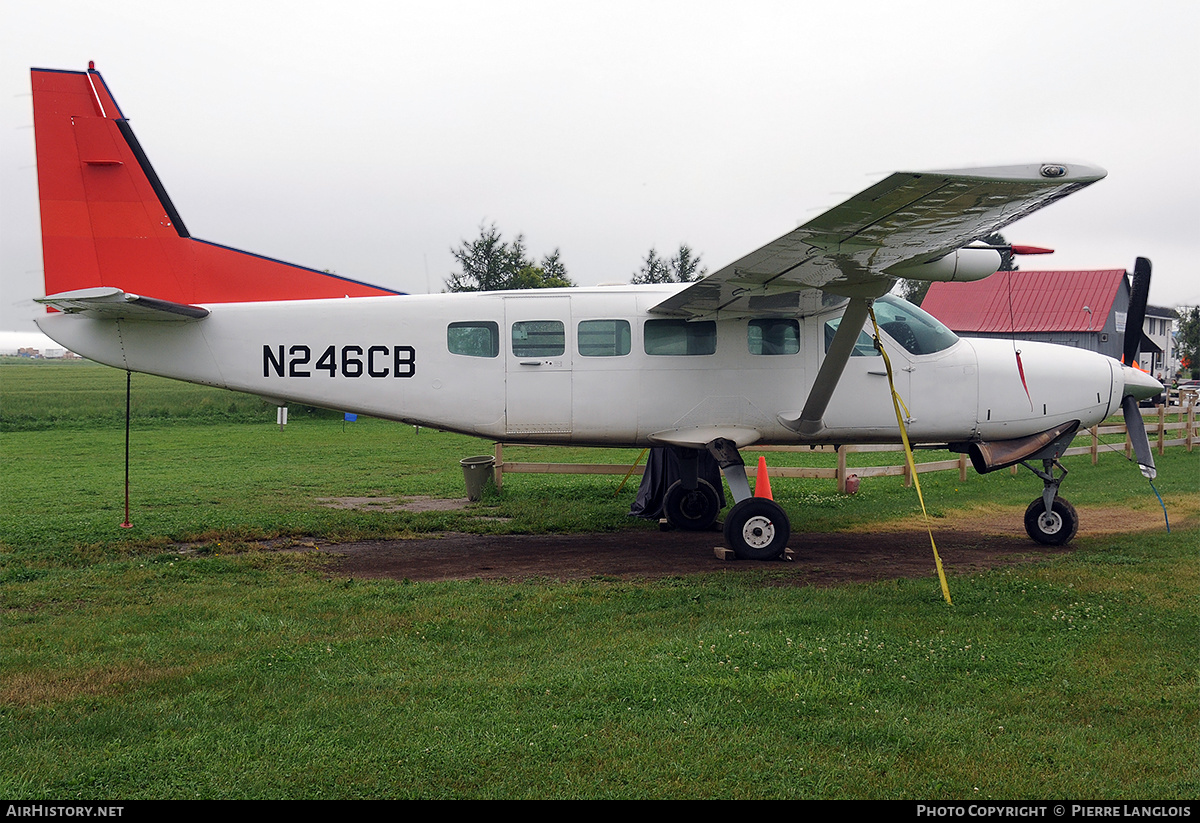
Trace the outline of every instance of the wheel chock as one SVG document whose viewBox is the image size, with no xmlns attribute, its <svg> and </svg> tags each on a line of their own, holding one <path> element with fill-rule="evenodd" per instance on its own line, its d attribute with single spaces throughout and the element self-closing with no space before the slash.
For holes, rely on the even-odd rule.
<svg viewBox="0 0 1200 823">
<path fill-rule="evenodd" d="M 735 561 L 737 558 L 735 552 L 730 548 L 723 546 L 714 547 L 715 558 L 722 561 Z M 793 562 L 795 559 L 795 554 L 788 546 L 784 551 L 780 559 L 786 562 Z"/>
</svg>

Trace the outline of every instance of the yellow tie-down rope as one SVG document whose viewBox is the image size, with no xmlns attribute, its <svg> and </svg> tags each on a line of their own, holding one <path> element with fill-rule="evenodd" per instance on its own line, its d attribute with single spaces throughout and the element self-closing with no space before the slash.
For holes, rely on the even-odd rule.
<svg viewBox="0 0 1200 823">
<path fill-rule="evenodd" d="M 626 483 L 642 459 L 648 453 L 648 448 L 644 448 L 638 456 L 633 464 L 622 480 L 614 496 L 618 496 Z"/>
<path fill-rule="evenodd" d="M 875 345 L 883 357 L 894 407 L 905 451 L 907 462 L 920 502 L 925 523 L 930 539 L 942 591 L 945 601 L 952 606 L 952 602 L 941 560 L 937 550 L 920 486 L 918 473 L 916 469 L 904 421 L 909 412 L 895 388 L 892 367 L 888 356 L 883 346 L 873 307 L 869 307 L 869 313 L 873 324 Z"/>
</svg>

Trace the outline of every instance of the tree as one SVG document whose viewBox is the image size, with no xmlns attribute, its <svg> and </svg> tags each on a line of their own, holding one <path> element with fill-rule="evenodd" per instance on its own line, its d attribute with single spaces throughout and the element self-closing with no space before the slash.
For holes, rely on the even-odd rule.
<svg viewBox="0 0 1200 823">
<path fill-rule="evenodd" d="M 899 295 L 904 299 L 919 307 L 930 287 L 932 281 L 912 280 L 900 280 L 897 287 Z"/>
<path fill-rule="evenodd" d="M 453 292 L 489 291 L 525 288 L 567 287 L 575 285 L 569 278 L 558 248 L 542 259 L 541 265 L 537 265 L 528 256 L 523 235 L 518 234 L 511 242 L 505 242 L 494 223 L 489 226 L 481 225 L 479 236 L 471 241 L 464 240 L 459 247 L 451 250 L 460 270 L 453 272 L 446 281 L 447 290 Z"/>
<path fill-rule="evenodd" d="M 565 268 L 562 276 L 555 275 L 546 267 L 544 259 L 542 266 L 525 266 L 510 279 L 507 289 L 515 289 L 558 288 L 570 287 L 575 284 L 565 277 Z"/>
<path fill-rule="evenodd" d="M 920 306 L 931 285 L 931 281 L 909 280 L 901 280 L 898 291 L 901 297 L 915 305 Z M 1002 234 L 997 232 L 977 239 L 979 243 L 991 246 L 1008 246 L 1009 244 Z M 997 271 L 1015 271 L 1019 268 L 1013 262 L 1014 258 L 1010 251 L 1001 251 L 1001 264 Z"/>
<path fill-rule="evenodd" d="M 633 284 L 675 283 L 693 282 L 705 276 L 708 270 L 701 265 L 701 256 L 697 254 L 686 244 L 681 244 L 676 255 L 668 260 L 661 258 L 655 248 L 651 248 L 640 269 L 636 272 L 631 280 Z"/>
<path fill-rule="evenodd" d="M 561 262 L 560 250 L 556 247 L 550 255 L 544 256 L 540 267 L 544 272 L 547 277 L 563 281 L 565 285 L 573 285 L 569 279 L 565 265 Z"/>
<path fill-rule="evenodd" d="M 1190 374 L 1191 378 L 1196 378 L 1200 373 L 1200 307 L 1185 308 L 1181 306 L 1179 313 L 1178 329 L 1176 336 L 1176 346 L 1179 357 L 1186 374 Z"/>
<path fill-rule="evenodd" d="M 641 268 L 636 272 L 631 280 L 632 284 L 649 284 L 673 282 L 666 261 L 659 257 L 655 248 L 651 248 Z"/>
<path fill-rule="evenodd" d="M 668 262 L 668 266 L 674 274 L 675 282 L 693 282 L 705 276 L 708 270 L 701 266 L 701 257 L 693 252 L 687 244 L 681 244 L 677 255 Z"/>
</svg>

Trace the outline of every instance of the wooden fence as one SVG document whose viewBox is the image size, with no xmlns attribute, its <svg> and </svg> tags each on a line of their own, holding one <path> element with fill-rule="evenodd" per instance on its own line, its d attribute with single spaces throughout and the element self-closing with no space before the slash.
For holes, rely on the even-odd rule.
<svg viewBox="0 0 1200 823">
<path fill-rule="evenodd" d="M 840 447 L 776 446 L 747 447 L 741 451 L 747 460 L 747 475 L 753 487 L 757 473 L 757 461 L 750 456 L 770 452 L 837 452 L 837 467 L 766 467 L 770 478 L 810 478 L 835 480 L 839 491 L 845 493 L 847 479 L 854 475 L 860 478 L 902 476 L 907 487 L 913 482 L 901 445 L 850 445 Z M 494 479 L 497 487 L 502 489 L 504 474 L 536 473 L 597 474 L 641 477 L 643 465 L 505 461 L 504 448 L 560 448 L 496 442 L 495 447 Z M 1167 422 L 1167 406 L 1141 410 L 1152 446 L 1161 454 L 1166 447 L 1185 446 L 1190 453 L 1197 440 L 1196 395 L 1185 396 L 1186 406 L 1171 414 L 1180 420 Z M 1095 426 L 1077 433 L 1074 443 L 1087 438 L 1087 445 L 1068 447 L 1065 456 L 1090 454 L 1094 465 L 1103 453 L 1117 453 L 1122 450 L 1119 442 L 1112 442 L 1116 436 L 1124 436 L 1123 452 L 1127 458 L 1132 457 L 1132 446 L 1125 425 Z M 917 473 L 958 470 L 960 481 L 966 481 L 970 460 L 965 454 L 953 459 L 916 463 Z M 872 466 L 849 466 L 847 459 L 851 453 L 895 452 L 901 455 L 897 464 Z M 1012 466 L 1011 471 L 1015 475 L 1020 467 Z"/>
</svg>

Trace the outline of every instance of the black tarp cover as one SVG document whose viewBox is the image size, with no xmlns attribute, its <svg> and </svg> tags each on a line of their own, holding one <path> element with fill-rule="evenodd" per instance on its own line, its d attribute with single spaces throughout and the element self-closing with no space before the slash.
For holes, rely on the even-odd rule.
<svg viewBox="0 0 1200 823">
<path fill-rule="evenodd" d="M 680 479 L 679 458 L 673 449 L 666 447 L 656 447 L 649 450 L 642 480 L 636 497 L 630 511 L 631 516 L 657 520 L 663 516 L 663 506 L 666 492 L 675 481 Z M 725 507 L 725 500 L 719 465 L 707 450 L 698 452 L 698 478 L 710 482 L 720 498 L 721 509 Z"/>
</svg>

